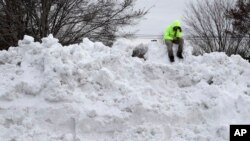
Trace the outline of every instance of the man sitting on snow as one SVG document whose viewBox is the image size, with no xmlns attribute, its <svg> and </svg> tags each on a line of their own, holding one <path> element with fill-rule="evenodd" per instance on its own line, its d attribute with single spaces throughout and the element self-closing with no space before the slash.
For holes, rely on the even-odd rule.
<svg viewBox="0 0 250 141">
<path fill-rule="evenodd" d="M 184 38 L 183 40 L 182 36 L 182 31 L 180 21 L 177 20 L 175 21 L 165 29 L 164 34 L 164 38 L 166 46 L 167 44 L 168 55 L 171 62 L 174 62 L 174 58 L 173 51 L 172 46 L 173 48 L 173 44 L 178 44 L 179 46 L 178 45 L 177 57 L 181 58 L 179 59 L 183 59 L 182 53 L 183 51 Z"/>
</svg>

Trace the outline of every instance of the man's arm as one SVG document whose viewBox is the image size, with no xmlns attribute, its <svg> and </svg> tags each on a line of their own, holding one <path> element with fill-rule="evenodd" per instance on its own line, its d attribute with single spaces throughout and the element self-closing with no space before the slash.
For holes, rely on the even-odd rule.
<svg viewBox="0 0 250 141">
<path fill-rule="evenodd" d="M 164 39 L 167 40 L 173 40 L 173 37 L 171 37 L 170 31 L 171 33 L 170 29 L 171 31 L 170 27 L 167 27 L 164 32 Z"/>
</svg>

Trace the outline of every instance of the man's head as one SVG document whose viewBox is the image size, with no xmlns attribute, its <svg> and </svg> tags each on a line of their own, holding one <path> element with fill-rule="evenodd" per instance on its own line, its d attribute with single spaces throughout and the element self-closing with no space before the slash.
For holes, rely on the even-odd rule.
<svg viewBox="0 0 250 141">
<path fill-rule="evenodd" d="M 172 26 L 181 26 L 181 22 L 178 20 L 176 20 L 172 22 Z"/>
<path fill-rule="evenodd" d="M 172 26 L 174 31 L 180 30 L 178 31 L 182 32 L 181 26 L 181 22 L 178 20 L 174 20 L 176 21 L 173 21 L 172 25 L 170 26 Z"/>
</svg>

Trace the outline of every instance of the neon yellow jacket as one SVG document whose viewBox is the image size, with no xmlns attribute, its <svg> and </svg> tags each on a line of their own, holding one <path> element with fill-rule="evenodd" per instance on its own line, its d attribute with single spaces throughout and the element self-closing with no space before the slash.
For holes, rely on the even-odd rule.
<svg viewBox="0 0 250 141">
<path fill-rule="evenodd" d="M 180 21 L 176 20 L 177 21 L 172 22 L 172 24 L 171 24 L 165 29 L 164 34 L 164 39 L 167 40 L 172 40 L 176 37 L 182 37 L 182 31 L 181 33 L 178 29 L 175 37 L 175 31 L 173 31 L 173 27 L 175 26 L 179 26 L 180 28 L 181 24 Z"/>
</svg>

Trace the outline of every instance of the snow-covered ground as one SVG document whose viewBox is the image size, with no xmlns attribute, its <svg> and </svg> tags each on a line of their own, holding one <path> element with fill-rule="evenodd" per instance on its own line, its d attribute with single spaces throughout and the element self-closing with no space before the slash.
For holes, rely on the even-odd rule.
<svg viewBox="0 0 250 141">
<path fill-rule="evenodd" d="M 192 48 L 185 45 L 184 60 L 182 61 L 177 59 L 175 63 L 169 63 L 165 46 L 159 42 L 148 43 L 147 61 L 131 57 L 132 50 L 137 44 L 123 39 L 116 42 L 112 48 L 107 47 L 100 43 L 94 43 L 85 38 L 82 43 L 64 47 L 55 39 L 51 36 L 43 39 L 41 44 L 37 42 L 33 42 L 33 38 L 26 36 L 23 41 L 19 41 L 19 47 L 0 52 L 0 141 L 7 141 L 229 141 L 229 124 L 250 124 L 250 64 L 238 56 L 227 57 L 224 53 L 212 53 L 196 57 L 191 55 Z"/>
</svg>

